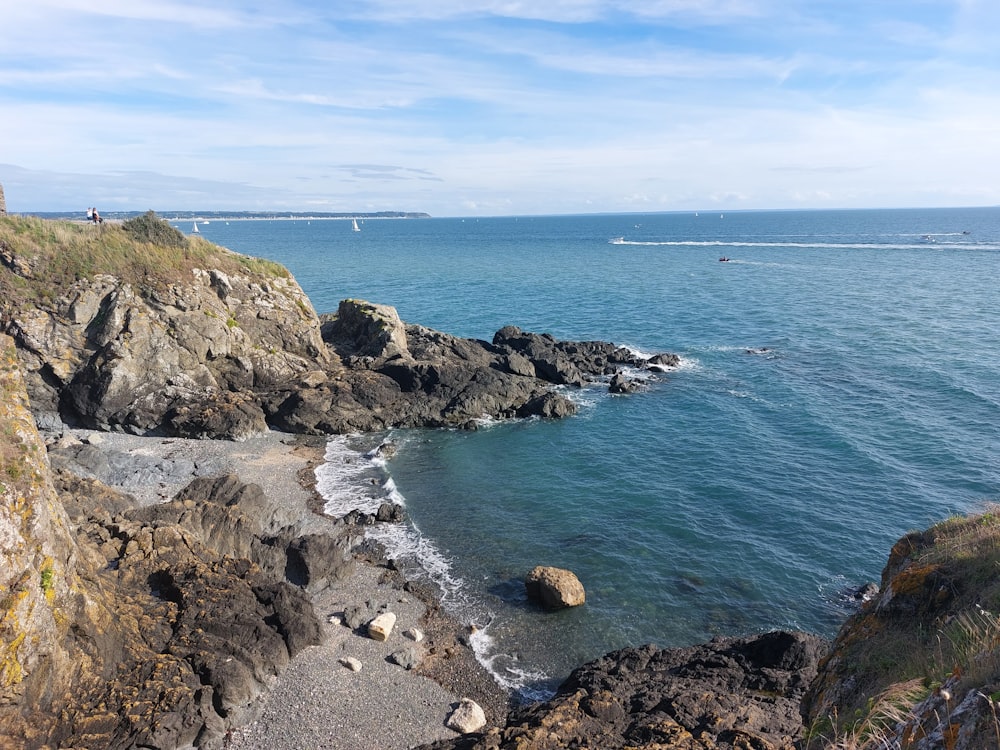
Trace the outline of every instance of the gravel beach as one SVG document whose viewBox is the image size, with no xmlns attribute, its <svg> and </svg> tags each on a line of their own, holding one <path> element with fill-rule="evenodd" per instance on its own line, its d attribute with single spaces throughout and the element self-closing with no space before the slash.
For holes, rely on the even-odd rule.
<svg viewBox="0 0 1000 750">
<path fill-rule="evenodd" d="M 503 723 L 509 696 L 476 661 L 465 640 L 464 627 L 447 616 L 422 586 L 413 586 L 402 579 L 389 562 L 359 558 L 349 576 L 312 595 L 314 605 L 324 624 L 323 643 L 300 652 L 274 681 L 253 722 L 232 730 L 225 743 L 232 750 L 322 750 L 401 750 L 457 735 L 444 724 L 461 697 L 470 697 L 482 706 L 490 724 Z M 322 504 L 316 503 L 313 468 L 323 460 L 324 440 L 273 432 L 240 442 L 147 437 L 69 429 L 49 447 L 57 455 L 65 446 L 84 444 L 91 455 L 90 468 L 69 467 L 132 495 L 141 505 L 165 501 L 196 477 L 235 473 L 244 481 L 260 484 L 279 512 L 316 530 L 339 533 L 335 520 L 309 510 Z M 386 641 L 373 640 L 361 628 L 346 625 L 344 611 L 358 606 L 391 611 L 398 619 Z M 418 662 L 409 669 L 396 663 L 408 657 Z"/>
</svg>

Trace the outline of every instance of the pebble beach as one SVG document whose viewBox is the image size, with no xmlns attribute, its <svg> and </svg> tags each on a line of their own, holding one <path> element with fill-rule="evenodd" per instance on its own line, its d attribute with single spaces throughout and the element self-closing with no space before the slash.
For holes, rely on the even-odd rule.
<svg viewBox="0 0 1000 750">
<path fill-rule="evenodd" d="M 509 696 L 478 663 L 464 639 L 465 627 L 442 612 L 431 591 L 408 585 L 387 561 L 375 559 L 370 553 L 359 556 L 349 575 L 312 594 L 313 603 L 323 623 L 323 643 L 300 652 L 274 681 L 255 712 L 256 719 L 232 730 L 225 741 L 229 750 L 301 750 L 403 750 L 458 735 L 445 723 L 462 698 L 470 698 L 482 706 L 489 724 L 503 723 Z M 166 501 L 195 477 L 234 473 L 244 481 L 258 483 L 275 505 L 275 512 L 336 534 L 335 520 L 318 514 L 313 470 L 323 459 L 323 440 L 273 432 L 240 442 L 177 439 L 69 430 L 52 443 L 51 451 L 79 441 L 99 451 L 112 469 L 96 478 L 134 497 L 138 505 Z M 397 620 L 385 641 L 369 637 L 365 628 L 348 626 L 345 611 L 359 607 L 394 612 Z M 401 653 L 414 662 L 401 667 Z"/>
</svg>

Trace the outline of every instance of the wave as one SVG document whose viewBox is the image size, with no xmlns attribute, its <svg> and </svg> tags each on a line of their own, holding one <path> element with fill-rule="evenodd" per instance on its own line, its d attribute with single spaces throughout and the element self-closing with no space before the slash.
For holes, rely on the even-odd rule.
<svg viewBox="0 0 1000 750">
<path fill-rule="evenodd" d="M 467 582 L 455 573 L 452 560 L 410 520 L 402 524 L 384 523 L 365 528 L 365 536 L 382 544 L 387 556 L 405 567 L 408 576 L 429 581 L 438 589 L 442 606 L 454 616 L 472 625 L 470 644 L 478 662 L 506 689 L 525 692 L 528 685 L 545 680 L 549 675 L 519 666 L 517 656 L 498 650 L 489 630 L 495 616 L 483 604 L 472 599 L 467 592 Z M 398 451 L 405 443 L 391 438 L 366 451 L 354 446 L 360 436 L 330 436 L 327 442 L 323 464 L 315 469 L 317 491 L 324 498 L 324 513 L 339 518 L 355 509 L 374 514 L 382 503 L 390 502 L 405 508 L 406 499 L 388 473 L 386 444 L 392 444 Z"/>
<path fill-rule="evenodd" d="M 941 250 L 1000 251 L 1000 244 L 994 243 L 938 242 L 932 239 L 916 243 L 831 242 L 790 242 L 711 240 L 670 240 L 650 241 L 628 240 L 617 238 L 610 244 L 636 246 L 720 247 L 783 248 L 816 249 L 888 250 L 915 250 L 930 249 Z M 933 238 L 947 235 L 926 235 Z"/>
</svg>

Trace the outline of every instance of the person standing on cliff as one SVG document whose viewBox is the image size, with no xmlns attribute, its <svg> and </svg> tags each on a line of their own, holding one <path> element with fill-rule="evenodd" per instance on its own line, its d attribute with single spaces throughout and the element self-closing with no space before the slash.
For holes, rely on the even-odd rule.
<svg viewBox="0 0 1000 750">
<path fill-rule="evenodd" d="M 96 207 L 92 209 L 93 213 L 93 223 L 98 224 L 103 223 L 103 218 L 102 220 Z"/>
</svg>

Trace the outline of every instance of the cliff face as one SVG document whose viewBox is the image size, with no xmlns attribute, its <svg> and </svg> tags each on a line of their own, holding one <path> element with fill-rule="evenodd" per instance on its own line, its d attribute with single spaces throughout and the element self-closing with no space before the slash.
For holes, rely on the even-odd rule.
<svg viewBox="0 0 1000 750">
<path fill-rule="evenodd" d="M 825 747 L 831 737 L 853 742 L 859 747 L 895 747 L 903 750 L 920 749 L 977 750 L 1000 747 L 1000 576 L 1000 516 L 994 507 L 979 515 L 949 519 L 927 530 L 906 535 L 893 546 L 877 594 L 843 625 L 804 702 L 804 712 L 817 740 L 811 747 Z"/>
<path fill-rule="evenodd" d="M 12 340 L 0 335 L 0 423 L 3 427 L 0 451 L 0 598 L 0 707 L 36 705 L 42 711 L 68 691 L 78 666 L 66 645 L 70 627 L 81 620 L 101 617 L 101 603 L 88 600 L 76 570 L 78 553 L 65 512 L 52 485 L 45 448 L 35 428 Z M 0 736 L 18 736 L 14 729 L 20 720 L 5 710 L 0 716 Z"/>
<path fill-rule="evenodd" d="M 563 342 L 506 328 L 491 343 L 458 338 L 401 322 L 392 308 L 351 299 L 321 322 L 297 283 L 278 265 L 239 256 L 196 238 L 167 249 L 131 238 L 121 226 L 98 227 L 9 219 L 0 222 L 0 329 L 15 338 L 35 416 L 43 428 L 67 423 L 107 430 L 240 439 L 273 427 L 292 432 L 324 434 L 405 426 L 465 425 L 480 417 L 561 416 L 574 412 L 573 402 L 551 391 L 553 386 L 609 377 L 623 367 L 668 366 L 677 360 L 665 355 L 653 363 L 603 342 Z"/>
<path fill-rule="evenodd" d="M 155 748 L 220 747 L 227 728 L 247 720 L 270 679 L 300 650 L 319 641 L 319 620 L 303 590 L 344 574 L 350 563 L 351 538 L 337 531 L 304 533 L 296 523 L 281 524 L 282 515 L 257 487 L 228 476 L 197 479 L 173 501 L 134 509 L 134 500 L 95 483 L 52 468 L 31 416 L 11 339 L 0 335 L 0 408 L 2 472 L 0 523 L 0 733 L 4 747 Z"/>
</svg>

